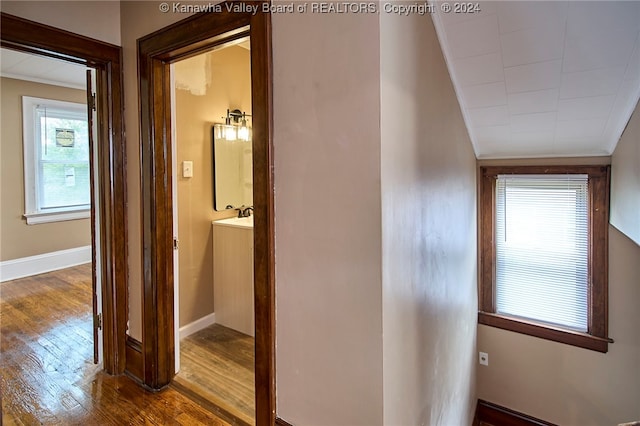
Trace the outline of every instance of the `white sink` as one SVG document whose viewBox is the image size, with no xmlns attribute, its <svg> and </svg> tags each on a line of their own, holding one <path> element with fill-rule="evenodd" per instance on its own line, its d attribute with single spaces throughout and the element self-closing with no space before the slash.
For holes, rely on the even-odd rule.
<svg viewBox="0 0 640 426">
<path fill-rule="evenodd" d="M 227 226 L 245 228 L 253 228 L 253 215 L 248 217 L 244 217 L 240 218 L 236 217 L 214 221 L 212 223 L 215 225 Z"/>
</svg>

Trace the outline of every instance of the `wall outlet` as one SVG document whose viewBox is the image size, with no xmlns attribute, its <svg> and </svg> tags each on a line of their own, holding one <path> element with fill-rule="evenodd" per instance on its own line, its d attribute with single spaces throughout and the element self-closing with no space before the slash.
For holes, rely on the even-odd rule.
<svg viewBox="0 0 640 426">
<path fill-rule="evenodd" d="M 483 352 L 479 352 L 479 363 L 482 365 L 488 366 L 489 364 L 489 362 L 488 353 Z"/>
</svg>

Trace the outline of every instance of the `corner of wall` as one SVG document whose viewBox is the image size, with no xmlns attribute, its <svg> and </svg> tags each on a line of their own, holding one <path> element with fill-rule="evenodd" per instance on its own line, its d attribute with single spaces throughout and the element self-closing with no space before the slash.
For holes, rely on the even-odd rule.
<svg viewBox="0 0 640 426">
<path fill-rule="evenodd" d="M 638 104 L 625 129 L 612 156 L 611 179 L 611 212 L 610 223 L 640 246 L 640 104 Z"/>
</svg>

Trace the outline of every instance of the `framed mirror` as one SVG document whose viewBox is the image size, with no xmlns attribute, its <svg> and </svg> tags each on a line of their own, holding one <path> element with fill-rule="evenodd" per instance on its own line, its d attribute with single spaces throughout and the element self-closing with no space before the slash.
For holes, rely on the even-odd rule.
<svg viewBox="0 0 640 426">
<path fill-rule="evenodd" d="M 248 115 L 238 110 L 227 111 L 227 118 L 225 124 L 216 124 L 212 127 L 213 159 L 213 189 L 214 209 L 218 211 L 245 206 L 253 206 L 253 200 L 252 149 L 251 132 L 246 122 Z"/>
</svg>

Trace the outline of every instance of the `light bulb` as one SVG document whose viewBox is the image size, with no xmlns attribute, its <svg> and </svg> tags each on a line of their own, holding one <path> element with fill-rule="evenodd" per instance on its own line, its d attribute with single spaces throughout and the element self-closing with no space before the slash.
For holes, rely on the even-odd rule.
<svg viewBox="0 0 640 426">
<path fill-rule="evenodd" d="M 244 125 L 238 129 L 238 137 L 240 140 L 247 141 L 249 140 L 249 130 L 247 126 L 246 125 L 246 121 Z"/>
<path fill-rule="evenodd" d="M 236 129 L 234 126 L 230 125 L 226 126 L 225 135 L 225 139 L 228 141 L 235 141 L 237 138 L 237 134 Z"/>
<path fill-rule="evenodd" d="M 219 124 L 215 124 L 215 138 L 218 139 L 224 139 L 225 137 L 224 126 Z"/>
</svg>

